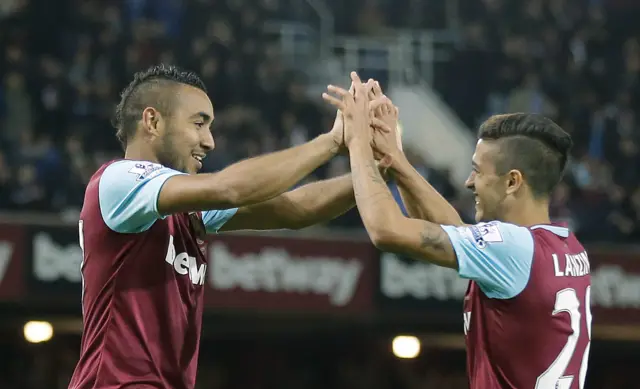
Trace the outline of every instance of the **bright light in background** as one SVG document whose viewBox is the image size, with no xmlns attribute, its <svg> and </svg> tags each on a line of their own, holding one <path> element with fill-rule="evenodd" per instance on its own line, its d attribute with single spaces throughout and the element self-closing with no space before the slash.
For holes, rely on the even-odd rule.
<svg viewBox="0 0 640 389">
<path fill-rule="evenodd" d="M 395 356 L 399 358 L 408 359 L 416 358 L 419 354 L 421 349 L 421 344 L 419 339 L 415 336 L 411 336 L 401 335 L 394 338 L 392 342 L 392 350 Z"/>
<path fill-rule="evenodd" d="M 52 338 L 53 334 L 53 328 L 50 322 L 43 321 L 28 321 L 24 326 L 23 334 L 26 340 L 31 343 L 39 343 L 48 341 Z"/>
</svg>

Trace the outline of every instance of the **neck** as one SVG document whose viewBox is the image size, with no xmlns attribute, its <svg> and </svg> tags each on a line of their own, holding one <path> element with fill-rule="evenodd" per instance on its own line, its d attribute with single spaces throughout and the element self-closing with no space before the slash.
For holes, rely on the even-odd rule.
<svg viewBox="0 0 640 389">
<path fill-rule="evenodd" d="M 124 158 L 130 160 L 136 160 L 147 161 L 156 163 L 160 163 L 159 162 L 156 156 L 149 147 L 141 147 L 140 143 L 135 141 L 129 144 L 128 144 L 125 150 L 125 154 Z"/>
<path fill-rule="evenodd" d="M 504 219 L 506 222 L 521 226 L 529 227 L 531 226 L 543 224 L 551 224 L 549 213 L 549 201 L 545 199 L 546 200 L 533 200 L 524 202 L 516 207 L 511 207 L 511 208 Z"/>
</svg>

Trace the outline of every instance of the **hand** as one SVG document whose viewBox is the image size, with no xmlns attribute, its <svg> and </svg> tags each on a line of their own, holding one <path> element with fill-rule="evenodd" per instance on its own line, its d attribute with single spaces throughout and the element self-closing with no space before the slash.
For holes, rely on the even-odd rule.
<svg viewBox="0 0 640 389">
<path fill-rule="evenodd" d="M 334 148 L 336 154 L 341 152 L 345 150 L 344 133 L 344 124 L 343 115 L 341 111 L 337 110 L 335 119 L 331 130 L 329 133 L 332 137 L 333 141 L 335 144 L 335 150 Z"/>
<path fill-rule="evenodd" d="M 368 93 L 373 86 L 373 83 L 363 84 L 356 72 L 351 72 L 352 87 L 351 92 L 339 87 L 332 85 L 328 85 L 328 90 L 339 97 L 335 97 L 327 93 L 323 93 L 322 98 L 336 107 L 343 114 L 344 132 L 344 141 L 348 148 L 350 144 L 354 139 L 359 139 L 370 144 L 372 136 L 370 128 L 369 105 Z"/>
<path fill-rule="evenodd" d="M 346 148 L 344 133 L 344 122 L 343 115 L 342 111 L 338 109 L 336 112 L 336 115 L 331 131 L 329 132 L 335 144 L 336 153 L 342 153 L 347 151 Z M 354 92 L 354 87 L 352 82 L 349 92 L 353 94 Z"/>
<path fill-rule="evenodd" d="M 373 137 L 372 146 L 377 158 L 381 158 L 386 155 L 392 156 L 402 152 L 402 146 L 401 133 L 398 124 L 398 109 L 387 96 L 382 93 L 382 89 L 377 81 L 374 81 L 374 85 L 369 94 L 371 114 L 373 118 Z M 383 128 L 392 129 L 391 131 L 383 130 Z"/>
</svg>

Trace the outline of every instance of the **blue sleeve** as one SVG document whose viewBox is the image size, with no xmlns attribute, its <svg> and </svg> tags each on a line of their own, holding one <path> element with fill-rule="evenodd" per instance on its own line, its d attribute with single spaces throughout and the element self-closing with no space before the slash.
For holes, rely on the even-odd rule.
<svg viewBox="0 0 640 389">
<path fill-rule="evenodd" d="M 464 278 L 474 280 L 488 297 L 499 299 L 507 299 L 515 297 L 525 289 L 529 279 L 534 252 L 534 245 L 533 236 L 527 228 L 500 222 L 491 222 L 461 227 L 443 226 L 444 231 L 448 234 L 457 257 L 459 275 Z"/>
<path fill-rule="evenodd" d="M 99 201 L 101 214 L 106 225 L 115 232 L 124 233 L 139 233 L 148 230 L 156 220 L 166 217 L 158 213 L 157 202 L 160 191 L 167 179 L 176 175 L 185 174 L 151 162 L 126 160 L 114 163 L 105 169 L 100 179 L 99 186 Z"/>
<path fill-rule="evenodd" d="M 207 233 L 214 234 L 212 233 L 217 233 L 220 228 L 230 219 L 235 215 L 238 209 L 236 207 L 231 209 L 223 210 L 214 210 L 206 211 L 202 212 L 202 220 L 205 225 Z"/>
</svg>

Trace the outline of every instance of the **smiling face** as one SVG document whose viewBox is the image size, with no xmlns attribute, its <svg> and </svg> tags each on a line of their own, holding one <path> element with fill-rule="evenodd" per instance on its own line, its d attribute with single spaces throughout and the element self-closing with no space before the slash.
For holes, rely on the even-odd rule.
<svg viewBox="0 0 640 389">
<path fill-rule="evenodd" d="M 473 169 L 465 184 L 475 194 L 475 218 L 477 222 L 499 220 L 503 213 L 504 201 L 508 194 L 509 181 L 507 176 L 497 174 L 496 169 L 496 160 L 499 150 L 498 145 L 492 141 L 486 141 L 482 139 L 478 141 L 475 152 L 472 158 L 472 165 Z"/>
<path fill-rule="evenodd" d="M 204 91 L 187 85 L 180 85 L 176 87 L 173 106 L 168 116 L 164 114 L 157 124 L 158 135 L 153 142 L 153 147 L 159 163 L 176 170 L 191 174 L 197 173 L 202 167 L 202 160 L 208 152 L 214 149 L 215 145 L 210 128 L 214 117 L 213 108 L 210 100 Z"/>
</svg>

